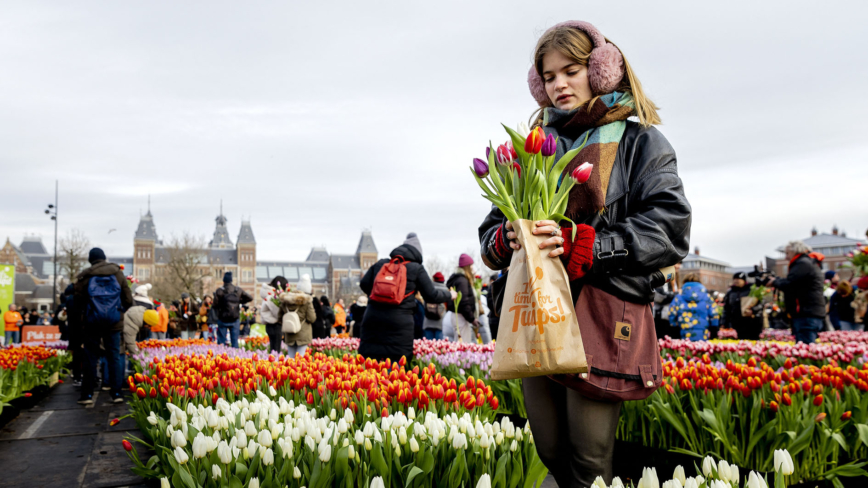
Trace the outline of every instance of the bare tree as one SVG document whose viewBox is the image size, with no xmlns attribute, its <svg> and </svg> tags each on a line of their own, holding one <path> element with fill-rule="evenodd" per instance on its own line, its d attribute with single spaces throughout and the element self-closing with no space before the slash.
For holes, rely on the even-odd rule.
<svg viewBox="0 0 868 488">
<path fill-rule="evenodd" d="M 74 280 L 78 273 L 84 269 L 87 263 L 88 252 L 91 246 L 89 240 L 80 229 L 75 228 L 68 231 L 66 236 L 60 238 L 58 245 L 58 267 L 60 275 L 68 277 L 70 280 Z"/>
<path fill-rule="evenodd" d="M 206 278 L 201 269 L 208 264 L 204 237 L 185 232 L 180 236 L 172 235 L 165 248 L 168 258 L 163 272 L 153 280 L 154 289 L 152 293 L 157 298 L 168 302 L 178 299 L 182 293 L 188 292 L 194 300 L 198 300 L 202 287 L 202 281 Z"/>
</svg>

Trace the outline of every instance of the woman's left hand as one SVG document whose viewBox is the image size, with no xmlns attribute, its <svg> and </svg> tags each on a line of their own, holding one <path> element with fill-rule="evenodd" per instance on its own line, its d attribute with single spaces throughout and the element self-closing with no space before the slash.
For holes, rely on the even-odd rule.
<svg viewBox="0 0 868 488">
<path fill-rule="evenodd" d="M 535 222 L 534 235 L 550 235 L 551 237 L 540 243 L 539 248 L 542 249 L 546 249 L 554 246 L 558 246 L 547 254 L 549 257 L 554 258 L 560 256 L 564 251 L 563 247 L 561 247 L 564 242 L 564 238 L 562 236 L 562 232 L 558 224 L 552 220 L 543 220 Z"/>
</svg>

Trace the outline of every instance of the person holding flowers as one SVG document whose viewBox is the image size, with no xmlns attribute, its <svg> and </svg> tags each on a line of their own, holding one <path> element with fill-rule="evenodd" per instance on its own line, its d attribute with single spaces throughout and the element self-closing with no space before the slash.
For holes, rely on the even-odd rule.
<svg viewBox="0 0 868 488">
<path fill-rule="evenodd" d="M 562 259 L 571 283 L 572 299 L 577 300 L 584 286 L 591 285 L 621 303 L 651 304 L 654 288 L 667 281 L 661 270 L 680 262 L 688 253 L 691 210 L 678 174 L 675 152 L 666 139 L 654 126 L 661 123 L 655 104 L 645 95 L 640 81 L 619 49 L 588 22 L 570 21 L 553 26 L 538 40 L 528 78 L 531 93 L 540 107 L 530 131 L 521 126 L 517 132 L 525 140 L 524 153 L 559 158 L 576 150 L 556 181 L 561 186 L 570 185 L 562 218 L 539 219 L 535 215 L 554 215 L 546 211 L 534 213 L 535 234 L 551 236 L 539 245 L 549 258 Z M 597 476 L 611 483 L 613 449 L 621 402 L 598 401 L 543 376 L 522 379 L 528 417 L 541 458 L 560 486 L 590 486 Z M 513 250 L 520 249 L 509 216 L 510 206 L 495 204 L 479 228 L 482 259 L 491 268 L 497 270 L 509 267 Z M 510 143 L 498 147 L 495 164 L 514 166 L 517 148 Z M 475 160 L 473 170 L 480 179 L 490 170 L 483 160 Z M 564 203 L 557 199 L 548 209 L 560 210 Z M 653 324 L 649 306 L 645 323 Z M 567 221 L 578 224 L 562 227 Z M 598 327 L 615 327 L 609 323 Z"/>
<path fill-rule="evenodd" d="M 461 299 L 458 304 L 448 303 L 449 308 L 455 315 L 455 328 L 461 341 L 467 343 L 477 343 L 476 337 L 480 324 L 478 319 L 479 313 L 477 304 L 478 300 L 473 285 L 475 279 L 472 267 L 474 263 L 472 257 L 463 253 L 459 256 L 458 269 L 447 281 L 446 286 L 461 294 Z"/>
<path fill-rule="evenodd" d="M 303 273 L 297 285 L 297 292 L 284 292 L 279 295 L 280 309 L 280 317 L 287 313 L 297 313 L 301 327 L 297 333 L 283 333 L 283 339 L 288 349 L 287 357 L 294 357 L 298 354 L 303 356 L 313 337 L 313 323 L 318 319 L 313 302 L 311 276 Z M 280 289 L 288 291 L 288 285 L 285 281 Z"/>
</svg>

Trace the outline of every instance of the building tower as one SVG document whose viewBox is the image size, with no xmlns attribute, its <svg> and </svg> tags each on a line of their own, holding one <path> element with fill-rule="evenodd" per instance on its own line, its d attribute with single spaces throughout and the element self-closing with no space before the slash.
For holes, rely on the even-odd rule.
<svg viewBox="0 0 868 488">
<path fill-rule="evenodd" d="M 146 214 L 141 217 L 134 238 L 133 270 L 130 271 L 142 282 L 151 282 L 155 274 L 156 247 L 159 242 L 150 208 L 150 197 L 148 203 L 148 210 Z"/>
<path fill-rule="evenodd" d="M 237 240 L 237 259 L 239 274 L 237 285 L 241 287 L 255 297 L 256 279 L 255 273 L 256 263 L 256 243 L 252 228 L 249 220 L 242 220 L 241 226 Z"/>
<path fill-rule="evenodd" d="M 363 276 L 367 269 L 377 262 L 378 258 L 378 253 L 371 232 L 368 230 L 363 231 L 356 251 L 359 261 L 359 265 L 361 269 L 361 275 Z"/>
</svg>

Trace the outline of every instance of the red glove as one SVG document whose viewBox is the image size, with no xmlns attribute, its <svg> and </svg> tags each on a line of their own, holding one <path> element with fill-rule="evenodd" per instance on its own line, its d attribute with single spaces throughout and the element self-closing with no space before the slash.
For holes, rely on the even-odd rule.
<svg viewBox="0 0 868 488">
<path fill-rule="evenodd" d="M 564 240 L 563 247 L 565 252 L 560 256 L 566 268 L 570 281 L 582 278 L 591 268 L 593 264 L 593 251 L 596 233 L 593 227 L 583 224 L 577 226 L 575 239 L 571 241 L 572 235 L 572 227 L 564 227 L 561 229 Z"/>
</svg>

